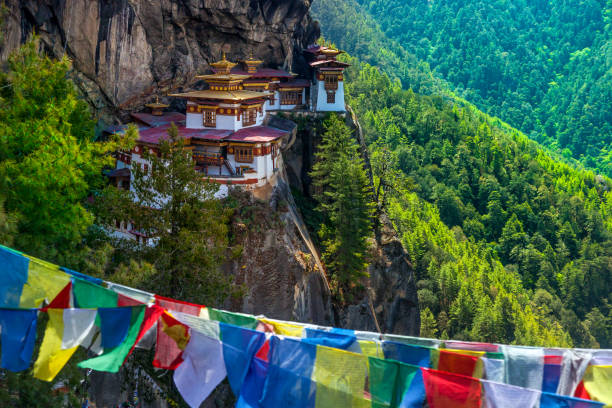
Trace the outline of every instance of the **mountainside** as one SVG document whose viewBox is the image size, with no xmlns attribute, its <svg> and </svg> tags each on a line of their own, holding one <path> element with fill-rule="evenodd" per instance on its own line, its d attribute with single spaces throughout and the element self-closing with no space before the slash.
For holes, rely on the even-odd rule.
<svg viewBox="0 0 612 408">
<path fill-rule="evenodd" d="M 297 73 L 304 64 L 301 50 L 319 36 L 318 25 L 312 22 L 308 13 L 310 6 L 310 0 L 281 1 L 277 0 L 239 1 L 140 1 L 115 0 L 111 1 L 68 0 L 59 2 L 53 1 L 8 0 L 4 31 L 5 40 L 0 49 L 1 61 L 33 32 L 38 34 L 46 51 L 57 57 L 67 54 L 72 60 L 75 68 L 74 79 L 96 111 L 109 119 L 122 112 L 141 108 L 144 102 L 194 82 L 194 76 L 208 70 L 208 62 L 219 59 L 224 51 L 232 59 L 246 58 L 252 52 L 263 59 L 268 66 L 294 67 Z"/>
<path fill-rule="evenodd" d="M 422 0 L 412 2 L 368 0 L 344 0 L 337 2 L 322 1 L 314 4 L 316 15 L 322 20 L 325 31 L 335 39 L 333 16 L 342 15 L 347 18 L 347 8 L 357 15 L 364 15 L 363 21 L 375 22 L 372 30 L 380 32 L 390 42 L 384 47 L 399 55 L 406 51 L 415 60 L 429 65 L 434 75 L 446 81 L 451 91 L 473 103 L 486 113 L 498 117 L 569 158 L 574 157 L 589 167 L 611 176 L 612 118 L 609 107 L 612 100 L 612 86 L 610 48 L 610 19 L 612 8 L 608 1 L 592 1 L 560 2 L 509 0 L 495 2 L 446 0 L 433 2 Z M 414 82 L 397 73 L 405 85 L 413 86 Z"/>
<path fill-rule="evenodd" d="M 330 2 L 323 0 L 314 6 L 315 14 L 320 17 L 326 38 L 349 50 L 358 59 L 347 58 L 354 65 L 347 72 L 349 101 L 360 120 L 370 152 L 379 197 L 399 232 L 417 272 L 423 334 L 480 340 L 542 344 L 609 345 L 612 340 L 609 292 L 598 290 L 612 283 L 611 196 L 612 184 L 609 178 L 563 164 L 544 149 L 498 119 L 480 111 L 453 92 L 450 84 L 429 69 L 428 65 L 383 32 L 374 18 L 353 1 Z M 425 93 L 439 96 L 420 95 L 406 88 Z"/>
</svg>

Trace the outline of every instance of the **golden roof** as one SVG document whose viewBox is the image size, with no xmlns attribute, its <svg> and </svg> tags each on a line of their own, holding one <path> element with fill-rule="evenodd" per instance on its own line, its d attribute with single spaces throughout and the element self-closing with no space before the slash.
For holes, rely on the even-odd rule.
<svg viewBox="0 0 612 408">
<path fill-rule="evenodd" d="M 238 64 L 228 61 L 226 58 L 225 52 L 224 51 L 222 60 L 212 63 L 210 63 L 210 66 L 216 71 L 221 74 L 229 74 L 230 70 L 236 66 Z"/>
<path fill-rule="evenodd" d="M 215 74 L 198 75 L 194 78 L 198 79 L 202 79 L 208 82 L 209 81 L 242 81 L 251 77 L 251 75 L 228 74 L 220 73 Z"/>
<path fill-rule="evenodd" d="M 251 53 L 249 57 L 249 58 L 243 61 L 245 63 L 248 65 L 259 65 L 264 63 L 262 62 L 264 61 L 255 59 L 252 52 Z"/>
<path fill-rule="evenodd" d="M 200 91 L 194 91 L 176 94 L 171 94 L 168 96 L 186 98 L 210 99 L 223 100 L 240 101 L 259 98 L 273 95 L 269 92 L 261 92 L 241 90 L 231 91 L 223 91 L 204 90 Z"/>
<path fill-rule="evenodd" d="M 160 97 L 156 96 L 156 101 L 153 103 L 145 104 L 145 107 L 148 107 L 152 109 L 161 109 L 169 107 L 169 105 L 167 104 L 161 103 L 159 102 L 159 98 Z"/>
</svg>

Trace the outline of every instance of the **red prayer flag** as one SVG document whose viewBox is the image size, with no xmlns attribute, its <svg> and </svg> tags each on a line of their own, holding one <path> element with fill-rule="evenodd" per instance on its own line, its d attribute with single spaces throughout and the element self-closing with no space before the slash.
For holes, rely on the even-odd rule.
<svg viewBox="0 0 612 408">
<path fill-rule="evenodd" d="M 138 336 L 126 358 L 126 360 L 144 336 L 156 323 L 160 317 L 164 313 L 164 309 L 156 305 L 146 307 L 145 314 Z"/>
<path fill-rule="evenodd" d="M 421 368 L 426 392 L 427 401 L 430 408 L 444 408 L 448 407 L 461 408 L 479 408 L 481 401 L 481 386 L 479 380 L 469 377 L 425 368 Z"/>
<path fill-rule="evenodd" d="M 163 319 L 168 326 L 170 319 L 176 322 L 171 324 L 181 324 L 166 314 L 162 314 L 158 320 L 156 348 L 153 364 L 155 367 L 174 370 L 181 364 L 182 360 L 181 356 L 182 352 L 178 347 L 175 341 L 168 334 L 163 331 Z M 166 310 L 182 312 L 188 314 L 197 316 L 205 306 L 180 301 L 155 295 L 155 303 L 160 307 Z"/>
<path fill-rule="evenodd" d="M 70 302 L 72 290 L 72 284 L 70 281 L 57 295 L 50 303 L 47 308 L 59 309 L 70 308 Z"/>
<path fill-rule="evenodd" d="M 479 358 L 475 356 L 467 355 L 444 350 L 440 350 L 438 370 L 467 376 L 472 378 Z"/>
<path fill-rule="evenodd" d="M 124 295 L 120 293 L 117 294 L 118 298 L 117 307 L 132 306 L 139 306 L 143 305 L 143 303 L 139 301 Z"/>
</svg>

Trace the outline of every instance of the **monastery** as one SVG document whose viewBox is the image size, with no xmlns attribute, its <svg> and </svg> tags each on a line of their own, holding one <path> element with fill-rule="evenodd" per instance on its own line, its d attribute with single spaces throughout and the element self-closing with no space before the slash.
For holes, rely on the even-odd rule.
<svg viewBox="0 0 612 408">
<path fill-rule="evenodd" d="M 116 168 L 107 175 L 116 186 L 129 189 L 132 165 L 141 166 L 146 172 L 151 164 L 142 158 L 143 151 L 155 152 L 159 142 L 168 137 L 167 132 L 173 122 L 178 128 L 179 135 L 184 138 L 186 146 L 192 152 L 196 171 L 201 172 L 203 176 L 221 185 L 218 196 L 226 196 L 229 186 L 240 186 L 258 196 L 266 196 L 275 184 L 282 168 L 281 148 L 286 144 L 290 136 L 290 131 L 269 125 L 272 114 L 288 111 L 304 113 L 319 112 L 345 112 L 343 77 L 343 71 L 349 65 L 335 59 L 342 51 L 326 46 L 312 46 L 304 50 L 309 62 L 310 78 L 296 78 L 295 74 L 280 69 L 262 68 L 263 62 L 251 56 L 238 64 L 227 60 L 225 53 L 221 60 L 210 64 L 212 73 L 195 77 L 206 82 L 206 89 L 168 95 L 186 101 L 186 112 L 165 112 L 169 105 L 157 102 L 145 105 L 150 109 L 149 113 L 131 113 L 132 117 L 139 128 L 139 139 L 131 152 L 117 152 Z M 116 226 L 120 231 L 131 232 L 130 226 L 121 224 Z"/>
</svg>

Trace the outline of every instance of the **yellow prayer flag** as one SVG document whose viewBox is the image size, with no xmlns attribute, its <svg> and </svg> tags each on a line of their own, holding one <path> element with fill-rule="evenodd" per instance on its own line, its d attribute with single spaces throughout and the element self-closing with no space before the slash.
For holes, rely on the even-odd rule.
<svg viewBox="0 0 612 408">
<path fill-rule="evenodd" d="M 20 308 L 33 308 L 40 307 L 42 303 L 45 299 L 50 302 L 70 283 L 70 276 L 60 270 L 58 266 L 38 259 L 33 257 L 29 257 L 30 259 L 28 273 L 28 279 L 23 288 L 20 300 Z"/>
<path fill-rule="evenodd" d="M 317 385 L 315 408 L 328 407 L 343 407 L 366 408 L 371 406 L 371 401 L 367 400 L 364 395 L 366 376 L 368 372 L 368 360 L 367 356 L 318 345 L 315 363 L 312 375 L 312 379 Z"/>
<path fill-rule="evenodd" d="M 361 349 L 362 354 L 369 357 L 384 358 L 384 355 L 379 343 L 369 340 L 358 340 L 358 343 Z"/>
<path fill-rule="evenodd" d="M 34 368 L 33 373 L 34 377 L 46 381 L 52 381 L 68 361 L 73 354 L 77 350 L 78 346 L 64 350 L 62 348 L 62 341 L 64 328 L 63 319 L 63 310 L 59 309 L 49 309 L 48 312 L 49 319 L 39 353 L 38 358 L 34 364 Z"/>
<path fill-rule="evenodd" d="M 607 407 L 612 407 L 612 366 L 589 366 L 584 374 L 583 381 L 585 388 L 593 400 L 605 403 Z"/>
<path fill-rule="evenodd" d="M 275 333 L 281 335 L 301 338 L 304 330 L 304 326 L 300 325 L 281 322 L 276 321 L 267 319 L 259 319 L 260 322 L 268 324 L 274 327 Z"/>
</svg>

